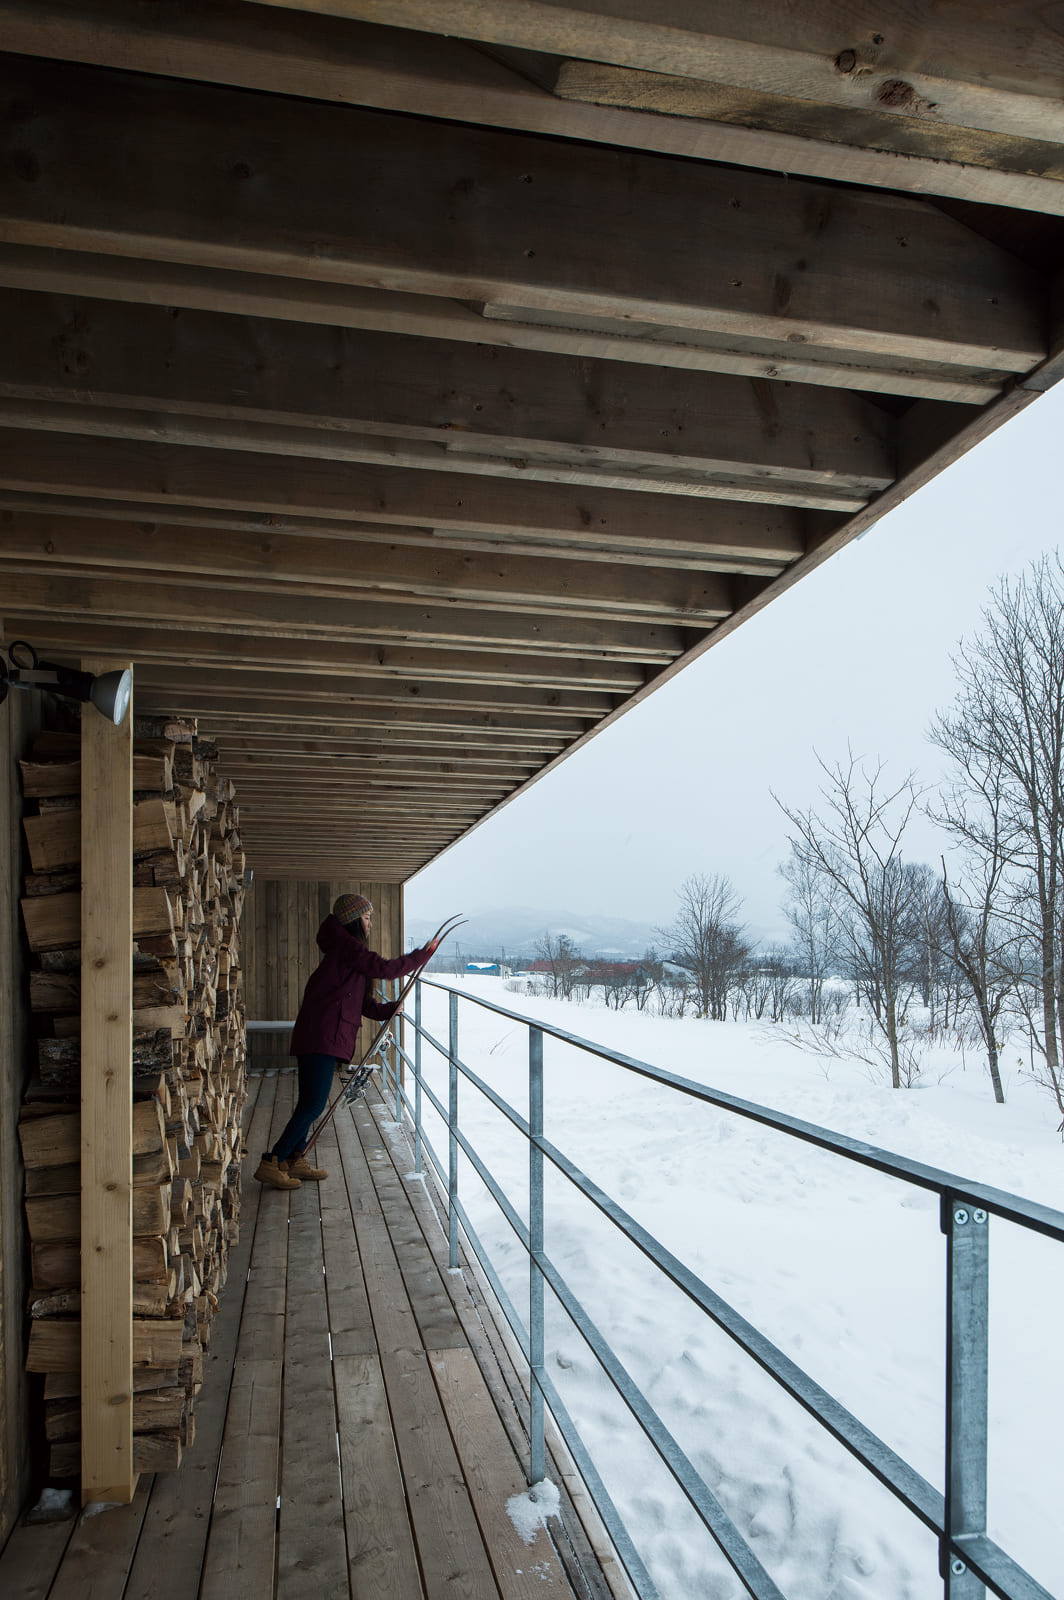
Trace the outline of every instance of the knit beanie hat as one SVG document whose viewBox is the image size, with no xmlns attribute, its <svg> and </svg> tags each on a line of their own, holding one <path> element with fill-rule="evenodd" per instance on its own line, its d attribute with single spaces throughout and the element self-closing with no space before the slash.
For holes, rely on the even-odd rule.
<svg viewBox="0 0 1064 1600">
<path fill-rule="evenodd" d="M 343 925 L 349 925 L 355 922 L 365 913 L 372 913 L 373 908 L 372 903 L 368 898 L 356 893 L 348 893 L 338 897 L 333 905 L 332 913 Z"/>
</svg>

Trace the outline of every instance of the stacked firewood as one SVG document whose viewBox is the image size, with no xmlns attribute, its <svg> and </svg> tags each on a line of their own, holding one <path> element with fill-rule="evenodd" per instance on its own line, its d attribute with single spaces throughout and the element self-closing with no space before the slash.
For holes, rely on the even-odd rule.
<svg viewBox="0 0 1064 1600">
<path fill-rule="evenodd" d="M 241 1109 L 244 1103 L 246 1042 L 238 933 L 246 871 L 232 789 L 216 772 L 216 748 L 196 736 L 195 722 L 137 720 L 134 745 L 133 1164 L 134 1470 L 174 1470 L 195 1433 L 195 1402 L 219 1297 L 227 1278 L 227 1253 L 238 1237 Z M 37 1026 L 37 1059 L 20 1120 L 32 1268 L 28 1370 L 45 1374 L 45 1414 L 52 1477 L 75 1476 L 80 1462 L 80 1116 L 80 735 L 44 733 L 22 765 L 26 840 L 30 864 L 21 909 L 33 959 L 29 994 Z"/>
</svg>

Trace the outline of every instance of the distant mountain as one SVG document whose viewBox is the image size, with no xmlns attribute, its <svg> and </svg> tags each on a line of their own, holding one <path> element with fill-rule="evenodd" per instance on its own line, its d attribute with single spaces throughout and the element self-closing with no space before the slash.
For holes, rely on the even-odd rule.
<svg viewBox="0 0 1064 1600">
<path fill-rule="evenodd" d="M 534 959 L 537 945 L 547 932 L 567 935 L 584 955 L 631 959 L 642 956 L 650 944 L 660 947 L 663 943 L 651 924 L 620 918 L 579 913 L 568 910 L 546 910 L 522 908 L 490 908 L 471 914 L 467 925 L 458 930 L 457 937 L 440 948 L 447 964 L 454 961 L 456 944 L 464 960 L 505 955 L 516 960 Z M 406 924 L 407 942 L 416 945 L 429 938 L 436 927 L 422 917 L 409 917 Z"/>
<path fill-rule="evenodd" d="M 639 958 L 653 945 L 661 955 L 667 955 L 667 942 L 652 923 L 567 910 L 493 907 L 470 914 L 467 925 L 458 930 L 457 938 L 444 944 L 435 966 L 453 966 L 457 944 L 463 960 L 502 956 L 518 961 L 535 959 L 537 945 L 548 931 L 553 935 L 566 934 L 584 955 L 622 960 Z M 785 927 L 748 923 L 745 928 L 746 937 L 756 949 L 788 944 L 790 931 Z M 413 915 L 406 922 L 407 944 L 412 947 L 429 939 L 437 924 Z"/>
</svg>

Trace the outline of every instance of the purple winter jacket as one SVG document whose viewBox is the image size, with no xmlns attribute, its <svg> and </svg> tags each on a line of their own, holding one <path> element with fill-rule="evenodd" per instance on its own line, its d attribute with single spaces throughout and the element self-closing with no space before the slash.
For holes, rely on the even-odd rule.
<svg viewBox="0 0 1064 1600">
<path fill-rule="evenodd" d="M 317 941 L 323 955 L 319 965 L 308 981 L 291 1038 L 290 1055 L 331 1054 L 345 1062 L 354 1058 L 356 1039 L 363 1014 L 381 1022 L 394 1015 L 395 1005 L 365 999 L 369 980 L 401 978 L 416 970 L 428 957 L 427 949 L 419 949 L 388 961 L 374 952 L 348 931 L 331 913 L 318 928 Z"/>
</svg>

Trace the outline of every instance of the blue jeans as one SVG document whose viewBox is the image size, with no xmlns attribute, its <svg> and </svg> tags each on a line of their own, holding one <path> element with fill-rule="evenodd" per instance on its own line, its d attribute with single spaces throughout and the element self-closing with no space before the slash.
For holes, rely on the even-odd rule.
<svg viewBox="0 0 1064 1600">
<path fill-rule="evenodd" d="M 301 1153 L 305 1147 L 311 1127 L 327 1106 L 337 1060 L 336 1056 L 323 1054 L 311 1054 L 298 1057 L 298 1099 L 292 1115 L 270 1153 L 280 1162 Z"/>
</svg>

